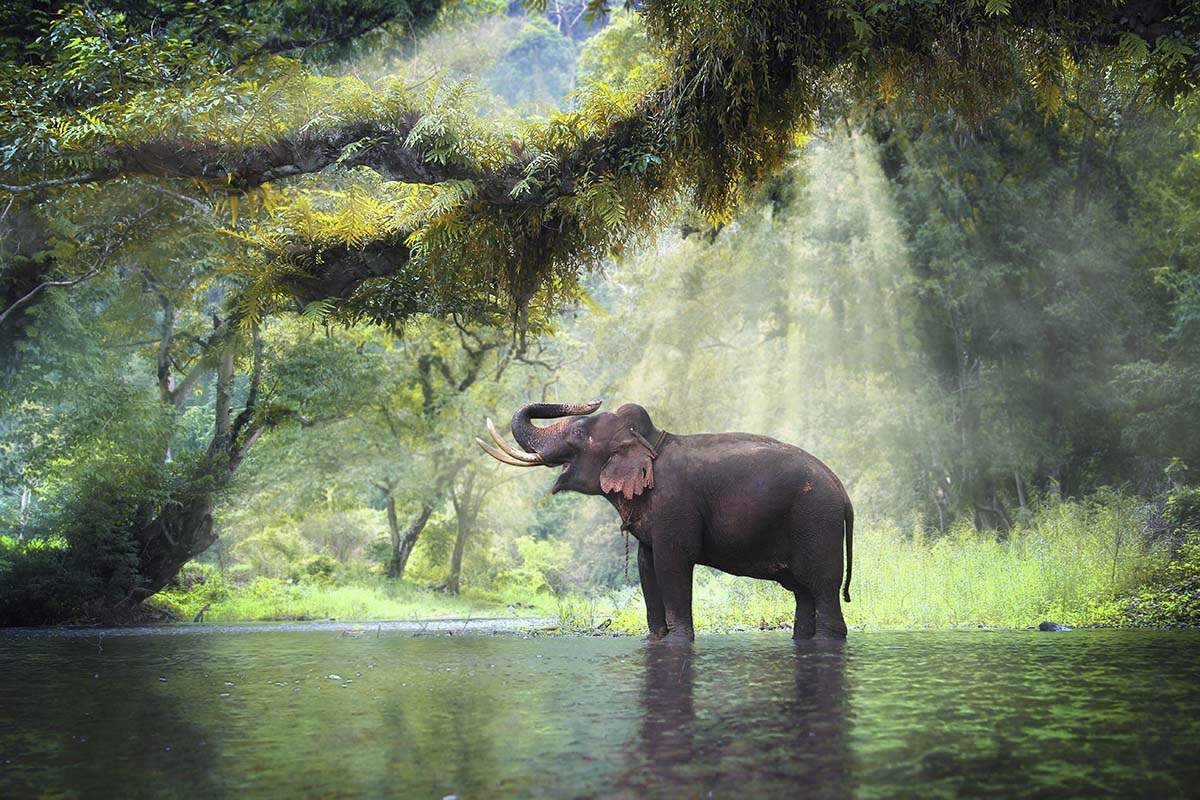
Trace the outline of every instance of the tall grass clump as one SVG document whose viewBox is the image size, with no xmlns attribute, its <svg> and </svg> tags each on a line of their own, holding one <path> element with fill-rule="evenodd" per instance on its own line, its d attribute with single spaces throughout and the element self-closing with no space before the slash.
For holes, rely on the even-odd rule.
<svg viewBox="0 0 1200 800">
<path fill-rule="evenodd" d="M 1144 536 L 1146 508 L 1142 500 L 1104 491 L 1084 500 L 1045 501 L 1028 519 L 1005 534 L 977 530 L 968 523 L 956 525 L 946 535 L 928 535 L 920 525 L 907 530 L 891 523 L 860 525 L 855 535 L 852 603 L 842 605 L 848 625 L 865 630 L 972 627 L 1025 628 L 1047 618 L 1070 626 L 1125 624 L 1123 599 L 1163 569 L 1169 558 L 1164 550 L 1148 547 Z M 696 574 L 693 607 L 697 630 L 709 632 L 791 626 L 794 614 L 794 596 L 774 583 L 741 578 L 698 567 Z M 613 629 L 644 631 L 640 593 L 608 606 L 593 601 L 591 611 L 598 618 L 613 617 Z M 567 603 L 579 628 L 588 605 Z"/>
<path fill-rule="evenodd" d="M 1143 547 L 1144 506 L 1140 500 L 1104 492 L 1084 500 L 1047 503 L 1026 523 L 1017 525 L 1005 536 L 975 530 L 970 524 L 957 524 L 947 535 L 935 538 L 886 524 L 867 531 L 856 548 L 856 601 L 846 609 L 848 623 L 869 628 L 982 626 L 1015 628 L 1033 625 L 1046 618 L 1071 625 L 1117 623 L 1116 598 L 1135 589 L 1163 566 L 1167 554 Z"/>
</svg>

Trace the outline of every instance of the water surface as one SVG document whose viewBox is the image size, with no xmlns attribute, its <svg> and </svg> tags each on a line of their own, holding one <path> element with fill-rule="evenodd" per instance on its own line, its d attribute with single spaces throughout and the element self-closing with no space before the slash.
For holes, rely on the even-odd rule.
<svg viewBox="0 0 1200 800">
<path fill-rule="evenodd" d="M 344 626 L 208 632 L 56 635 L 0 632 L 0 797 L 640 797 L 797 797 L 805 797 L 1194 796 L 1200 779 L 1200 632 L 1080 631 L 1064 634 L 1025 632 L 854 633 L 844 646 L 795 645 L 782 633 L 701 637 L 690 650 L 648 646 L 637 640 L 433 634 Z"/>
</svg>

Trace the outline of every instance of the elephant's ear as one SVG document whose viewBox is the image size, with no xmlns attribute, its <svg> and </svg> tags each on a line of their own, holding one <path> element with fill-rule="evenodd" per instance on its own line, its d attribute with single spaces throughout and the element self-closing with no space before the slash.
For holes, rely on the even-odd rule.
<svg viewBox="0 0 1200 800">
<path fill-rule="evenodd" d="M 619 440 L 612 455 L 602 469 L 600 477 L 600 485 L 603 493 L 620 492 L 627 501 L 641 494 L 644 490 L 653 488 L 653 457 L 652 452 L 645 442 L 630 429 Z"/>
</svg>

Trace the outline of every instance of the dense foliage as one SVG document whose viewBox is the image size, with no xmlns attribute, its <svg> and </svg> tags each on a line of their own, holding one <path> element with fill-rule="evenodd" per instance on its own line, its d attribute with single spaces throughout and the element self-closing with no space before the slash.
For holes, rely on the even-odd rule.
<svg viewBox="0 0 1200 800">
<path fill-rule="evenodd" d="M 711 219 L 728 219 L 743 191 L 779 168 L 837 87 L 856 98 L 895 96 L 901 86 L 916 99 L 981 118 L 1024 82 L 1037 87 L 1048 110 L 1063 101 L 1056 85 L 1076 62 L 1109 69 L 1163 102 L 1192 87 L 1195 53 L 1189 45 L 1200 21 L 1194 8 L 1149 4 L 875 3 L 860 11 L 854 4 L 830 1 L 799 10 L 790 3 L 684 3 L 646 3 L 640 15 L 661 52 L 660 68 L 624 91 L 585 87 L 576 110 L 516 126 L 471 118 L 462 87 L 407 88 L 401 76 L 370 86 L 355 76 L 338 77 L 276 55 L 312 41 L 351 38 L 366 22 L 317 39 L 292 30 L 298 19 L 350 13 L 344 8 L 295 10 L 267 2 L 263 15 L 284 33 L 264 37 L 258 16 L 236 7 L 211 38 L 199 35 L 193 15 L 168 7 L 137 15 L 113 9 L 111 21 L 75 5 L 53 16 L 33 10 L 19 23 L 32 35 L 9 42 L 20 69 L 10 71 L 11 86 L 35 80 L 49 95 L 15 92 L 3 112 L 10 138 L 4 144 L 8 189 L 22 192 L 137 175 L 156 176 L 194 199 L 213 193 L 229 202 L 231 228 L 248 244 L 239 267 L 248 280 L 238 306 L 255 319 L 286 298 L 326 302 L 353 318 L 401 320 L 424 310 L 526 308 L 537 298 L 553 303 L 572 291 L 579 270 L 654 221 L 661 206 L 685 191 Z M 52 34 L 68 36 L 67 53 L 86 42 L 100 57 L 81 56 L 96 85 L 79 92 L 77 61 L 46 54 Z M 249 50 L 197 62 L 194 39 L 213 49 L 245 36 Z M 427 12 L 390 6 L 367 16 L 386 21 Z M 239 205 L 264 212 L 238 228 Z M 125 78 L 132 61 L 142 70 L 132 83 Z M 1011 68 L 1014 49 L 1028 69 Z M 91 95 L 99 102 L 84 108 L 78 101 Z M 158 25 L 160 14 L 180 27 Z"/>
</svg>

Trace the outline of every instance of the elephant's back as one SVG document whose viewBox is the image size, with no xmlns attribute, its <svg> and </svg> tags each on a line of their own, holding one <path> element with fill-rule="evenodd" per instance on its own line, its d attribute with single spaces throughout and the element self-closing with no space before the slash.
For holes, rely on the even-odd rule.
<svg viewBox="0 0 1200 800">
<path fill-rule="evenodd" d="M 740 432 L 713 434 L 698 434 L 678 437 L 697 474 L 728 488 L 730 483 L 744 483 L 749 490 L 765 482 L 772 484 L 777 491 L 786 491 L 789 487 L 803 494 L 820 490 L 820 494 L 839 495 L 845 499 L 847 493 L 835 472 L 817 457 L 801 448 L 764 435 Z"/>
<path fill-rule="evenodd" d="M 811 558 L 812 531 L 840 532 L 848 499 L 840 481 L 828 466 L 803 449 L 762 435 L 740 433 L 694 435 L 679 443 L 677 462 L 662 465 L 663 483 L 673 499 L 697 503 L 703 528 L 696 556 L 697 562 L 740 575 L 778 580 L 781 569 Z M 656 492 L 660 469 L 655 464 Z M 808 549 L 797 553 L 798 542 Z M 667 447 L 662 454 L 665 459 L 672 451 Z"/>
</svg>

